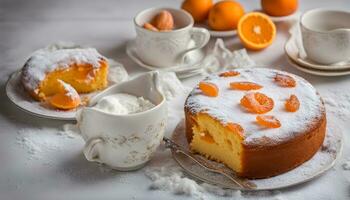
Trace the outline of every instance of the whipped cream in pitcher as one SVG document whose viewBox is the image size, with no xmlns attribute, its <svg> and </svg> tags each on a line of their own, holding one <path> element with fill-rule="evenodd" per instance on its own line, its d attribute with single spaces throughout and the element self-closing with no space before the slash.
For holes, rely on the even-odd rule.
<svg viewBox="0 0 350 200">
<path fill-rule="evenodd" d="M 155 105 L 151 102 L 143 97 L 136 97 L 136 96 L 124 93 L 119 93 L 115 94 L 106 96 L 99 100 L 95 106 L 93 108 L 109 113 L 113 114 L 117 114 L 121 115 L 126 114 L 130 114 L 142 112 L 150 109 L 154 107 Z"/>
<path fill-rule="evenodd" d="M 167 106 L 165 98 L 159 90 L 158 83 L 158 72 L 151 72 L 139 76 L 133 79 L 111 87 L 94 97 L 90 102 L 88 106 L 83 108 L 77 114 L 78 126 L 83 137 L 86 142 L 84 149 L 84 154 L 87 160 L 106 164 L 112 168 L 123 171 L 134 170 L 143 166 L 150 158 L 160 144 L 164 133 L 167 120 Z"/>
</svg>

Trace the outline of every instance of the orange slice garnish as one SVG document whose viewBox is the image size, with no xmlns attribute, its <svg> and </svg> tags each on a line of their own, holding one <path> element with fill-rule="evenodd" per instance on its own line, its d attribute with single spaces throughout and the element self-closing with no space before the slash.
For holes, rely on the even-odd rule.
<svg viewBox="0 0 350 200">
<path fill-rule="evenodd" d="M 239 20 L 238 27 L 238 35 L 241 41 L 246 48 L 253 50 L 259 50 L 267 47 L 272 44 L 276 36 L 276 29 L 275 25 L 268 16 L 262 13 L 258 12 L 250 12 L 245 15 Z"/>
<path fill-rule="evenodd" d="M 58 84 L 60 84 L 58 93 L 54 94 L 49 100 L 50 105 L 54 107 L 59 109 L 66 110 L 72 109 L 77 107 L 81 104 L 81 100 L 79 95 L 74 88 L 70 85 L 60 80 L 58 80 Z"/>
<path fill-rule="evenodd" d="M 229 77 L 238 76 L 240 73 L 236 71 L 225 71 L 227 72 L 223 72 L 218 75 L 221 77 Z"/>
<path fill-rule="evenodd" d="M 236 123 L 230 123 L 232 122 L 228 123 L 227 123 L 226 127 L 230 130 L 242 136 L 243 136 L 244 130 L 241 125 L 240 125 Z"/>
<path fill-rule="evenodd" d="M 262 88 L 262 86 L 258 84 L 251 82 L 231 82 L 230 84 L 230 88 L 236 90 L 257 90 Z"/>
<path fill-rule="evenodd" d="M 289 99 L 285 102 L 285 109 L 289 112 L 295 112 L 299 109 L 300 105 L 299 98 L 298 100 L 297 96 L 293 95 L 291 95 Z"/>
<path fill-rule="evenodd" d="M 296 82 L 293 77 L 289 76 L 290 75 L 280 74 L 276 74 L 275 78 L 274 79 L 277 84 L 282 87 L 294 87 L 296 86 Z"/>
<path fill-rule="evenodd" d="M 218 96 L 219 89 L 218 88 L 215 84 L 207 82 L 202 81 L 202 82 L 199 83 L 199 88 L 202 92 L 204 94 L 207 96 L 214 97 Z"/>
<path fill-rule="evenodd" d="M 281 127 L 281 124 L 279 120 L 278 119 L 271 115 L 258 115 L 256 118 L 257 123 L 262 126 L 269 128 L 277 128 Z"/>
<path fill-rule="evenodd" d="M 274 106 L 274 101 L 269 97 L 262 93 L 257 92 L 255 93 L 249 93 L 244 96 L 240 101 L 240 104 L 246 109 L 250 112 L 253 113 L 261 114 L 266 113 L 272 110 Z"/>
</svg>

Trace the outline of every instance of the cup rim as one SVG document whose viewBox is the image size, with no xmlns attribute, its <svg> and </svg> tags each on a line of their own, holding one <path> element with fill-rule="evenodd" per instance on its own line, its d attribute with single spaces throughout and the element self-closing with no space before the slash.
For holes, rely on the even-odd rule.
<svg viewBox="0 0 350 200">
<path fill-rule="evenodd" d="M 190 28 L 193 27 L 194 23 L 194 20 L 192 16 L 186 11 L 182 9 L 179 9 L 167 7 L 150 7 L 152 8 L 148 8 L 137 13 L 135 17 L 133 19 L 134 24 L 136 28 L 152 33 L 161 35 L 173 33 L 182 31 Z M 152 31 L 144 28 L 137 23 L 136 20 L 140 15 L 145 13 L 148 12 L 153 11 L 156 10 L 170 10 L 179 11 L 185 15 L 190 19 L 190 23 L 187 25 L 183 27 L 169 31 Z"/>
<path fill-rule="evenodd" d="M 162 99 L 159 103 L 155 104 L 155 106 L 150 109 L 140 112 L 135 113 L 123 114 L 114 114 L 102 111 L 95 108 L 94 107 L 95 103 L 94 105 L 88 105 L 81 109 L 82 111 L 85 107 L 85 109 L 91 109 L 105 115 L 117 117 L 132 117 L 140 115 L 146 114 L 157 109 L 158 109 L 166 103 L 166 99 L 164 95 L 159 91 L 157 91 L 160 95 L 162 98 Z M 136 80 L 137 78 L 141 76 L 145 76 L 148 74 L 159 73 L 151 71 L 144 74 L 141 74 L 131 79 L 115 85 L 108 88 L 116 87 L 120 87 L 123 84 L 127 84 L 131 82 Z"/>
<path fill-rule="evenodd" d="M 300 26 L 309 31 L 320 33 L 328 33 L 333 31 L 335 30 L 325 31 L 312 29 L 305 24 L 304 22 L 305 16 L 311 13 L 318 12 L 326 12 L 341 13 L 350 15 L 350 12 L 349 12 L 342 10 L 338 10 L 322 8 L 314 8 L 316 9 L 312 9 L 305 12 L 300 16 L 299 22 Z"/>
</svg>

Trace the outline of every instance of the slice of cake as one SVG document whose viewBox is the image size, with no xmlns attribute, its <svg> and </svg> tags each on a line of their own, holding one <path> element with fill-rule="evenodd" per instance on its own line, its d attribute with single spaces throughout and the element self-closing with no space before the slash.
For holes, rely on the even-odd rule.
<svg viewBox="0 0 350 200">
<path fill-rule="evenodd" d="M 46 48 L 34 52 L 25 64 L 22 70 L 22 75 L 21 79 L 25 89 L 28 91 L 31 96 L 37 100 L 46 100 L 60 91 L 60 85 L 57 80 L 61 80 L 70 85 L 79 93 L 87 93 L 102 89 L 106 87 L 108 83 L 107 79 L 108 69 L 109 68 L 108 61 L 93 48 L 65 48 L 59 49 L 56 48 L 52 49 Z"/>
<path fill-rule="evenodd" d="M 223 163 L 243 177 L 254 178 L 262 178 L 277 175 L 290 170 L 310 159 L 318 150 L 322 144 L 325 136 L 326 124 L 326 117 L 325 108 L 322 100 L 312 85 L 300 77 L 286 72 L 263 68 L 256 68 L 252 69 L 241 69 L 210 76 L 199 83 L 190 94 L 185 102 L 186 134 L 191 150 L 199 153 L 209 158 Z"/>
</svg>

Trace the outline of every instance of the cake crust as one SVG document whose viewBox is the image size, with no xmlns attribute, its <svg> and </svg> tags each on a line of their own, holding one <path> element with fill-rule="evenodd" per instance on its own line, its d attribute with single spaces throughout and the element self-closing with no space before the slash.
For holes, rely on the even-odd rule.
<svg viewBox="0 0 350 200">
<path fill-rule="evenodd" d="M 289 129 L 291 130 L 283 130 L 286 132 L 290 131 L 291 133 L 286 134 L 288 137 L 275 138 L 268 135 L 254 136 L 254 138 L 249 140 L 244 140 L 242 143 L 242 151 L 240 157 L 241 167 L 241 171 L 236 173 L 240 176 L 250 178 L 264 178 L 274 176 L 288 171 L 300 165 L 311 158 L 320 148 L 324 140 L 326 132 L 326 114 L 323 102 L 318 93 L 314 90 L 314 97 L 315 103 L 313 103 L 319 107 L 314 112 L 314 117 L 304 123 L 305 128 L 297 130 Z M 198 126 L 198 117 L 204 114 L 210 117 L 224 126 L 226 122 L 211 112 L 207 106 L 204 110 L 197 109 L 193 109 L 193 100 L 194 96 L 199 95 L 195 89 L 188 97 L 185 104 L 185 109 L 186 136 L 189 143 L 191 143 L 194 135 L 193 127 Z M 297 77 L 299 83 L 305 81 L 303 78 Z M 307 100 L 302 99 L 302 103 Z M 272 72 L 276 72 L 276 70 L 271 70 Z M 259 135 L 259 133 L 255 133 L 254 134 Z M 195 106 L 200 106 L 200 104 Z"/>
</svg>

